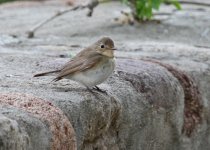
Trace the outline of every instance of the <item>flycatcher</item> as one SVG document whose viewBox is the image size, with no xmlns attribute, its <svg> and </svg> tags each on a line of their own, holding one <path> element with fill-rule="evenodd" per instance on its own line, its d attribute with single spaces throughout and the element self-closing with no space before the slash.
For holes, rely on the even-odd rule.
<svg viewBox="0 0 210 150">
<path fill-rule="evenodd" d="M 115 49 L 113 40 L 108 37 L 104 37 L 99 40 L 90 46 L 86 48 L 80 52 L 62 67 L 61 69 L 47 72 L 41 73 L 34 75 L 34 77 L 44 76 L 56 74 L 56 78 L 53 79 L 53 81 L 58 81 L 64 78 L 73 80 L 82 84 L 88 88 L 89 89 L 95 87 L 96 89 L 101 91 L 96 85 L 100 84 L 106 80 L 112 73 L 113 72 L 115 67 L 114 52 Z"/>
</svg>

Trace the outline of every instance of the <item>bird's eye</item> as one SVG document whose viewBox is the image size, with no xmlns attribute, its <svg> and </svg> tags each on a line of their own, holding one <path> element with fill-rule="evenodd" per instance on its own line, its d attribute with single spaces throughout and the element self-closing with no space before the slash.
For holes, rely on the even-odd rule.
<svg viewBox="0 0 210 150">
<path fill-rule="evenodd" d="M 102 45 L 101 44 L 101 48 L 104 48 L 106 46 Z"/>
</svg>

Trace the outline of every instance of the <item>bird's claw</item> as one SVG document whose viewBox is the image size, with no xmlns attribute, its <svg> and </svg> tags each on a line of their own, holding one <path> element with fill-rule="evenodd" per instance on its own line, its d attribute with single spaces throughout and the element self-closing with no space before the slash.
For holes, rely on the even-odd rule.
<svg viewBox="0 0 210 150">
<path fill-rule="evenodd" d="M 94 86 L 93 90 L 94 89 L 98 91 L 103 93 L 107 93 L 106 90 L 103 90 L 98 87 L 99 86 Z"/>
</svg>

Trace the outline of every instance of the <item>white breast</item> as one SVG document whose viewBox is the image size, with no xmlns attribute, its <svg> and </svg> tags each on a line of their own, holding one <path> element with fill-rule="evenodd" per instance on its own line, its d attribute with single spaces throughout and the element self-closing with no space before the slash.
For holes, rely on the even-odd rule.
<svg viewBox="0 0 210 150">
<path fill-rule="evenodd" d="M 79 82 L 86 86 L 91 87 L 92 87 L 101 83 L 105 81 L 112 73 L 115 67 L 115 60 L 112 58 L 108 59 L 107 60 L 107 61 L 103 63 L 99 66 L 99 65 L 93 69 L 90 69 L 80 73 L 78 73 L 70 77 L 69 79 Z"/>
</svg>

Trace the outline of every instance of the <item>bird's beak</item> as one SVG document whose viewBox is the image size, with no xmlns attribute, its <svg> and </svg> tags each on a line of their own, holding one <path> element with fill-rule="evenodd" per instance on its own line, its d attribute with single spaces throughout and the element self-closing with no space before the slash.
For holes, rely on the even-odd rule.
<svg viewBox="0 0 210 150">
<path fill-rule="evenodd" d="M 112 50 L 118 50 L 116 48 L 112 48 Z"/>
</svg>

